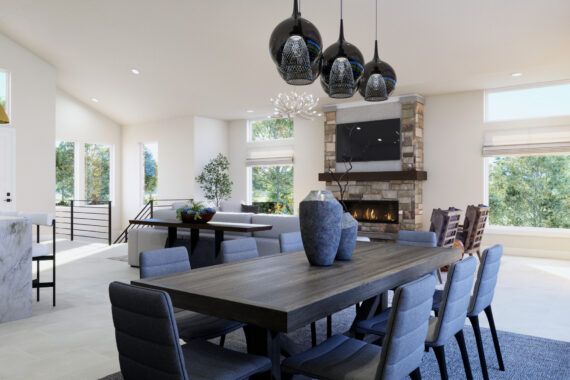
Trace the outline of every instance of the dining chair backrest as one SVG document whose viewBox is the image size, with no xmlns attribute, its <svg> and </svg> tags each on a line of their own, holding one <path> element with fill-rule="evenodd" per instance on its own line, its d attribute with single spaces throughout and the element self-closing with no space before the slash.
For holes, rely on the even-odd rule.
<svg viewBox="0 0 570 380">
<path fill-rule="evenodd" d="M 401 230 L 398 231 L 396 243 L 401 244 L 419 246 L 430 247 L 434 247 L 437 245 L 437 241 L 435 232 L 419 231 L 411 231 Z"/>
<path fill-rule="evenodd" d="M 221 247 L 220 254 L 222 263 L 227 263 L 249 259 L 259 257 L 256 240 L 253 238 L 244 238 L 242 239 L 237 239 L 224 241 L 221 243 Z"/>
<path fill-rule="evenodd" d="M 482 257 L 475 284 L 474 290 L 468 310 L 468 316 L 478 315 L 480 313 L 491 304 L 494 294 L 495 287 L 497 282 L 500 263 L 503 251 L 503 247 L 500 245 L 494 245 L 484 251 Z"/>
<path fill-rule="evenodd" d="M 424 350 L 424 343 L 428 327 L 428 323 L 436 281 L 431 273 L 408 283 L 396 289 L 393 300 L 393 304 L 387 324 L 386 333 L 382 345 L 382 349 L 379 366 L 375 378 L 377 379 L 392 380 L 405 378 L 420 365 Z"/>
<path fill-rule="evenodd" d="M 109 295 L 111 300 L 113 321 L 121 371 L 124 379 L 138 379 L 142 380 L 159 379 L 186 380 L 188 376 L 184 362 L 177 329 L 170 297 L 166 292 L 157 290 L 144 288 L 112 281 L 109 287 Z"/>
<path fill-rule="evenodd" d="M 465 324 L 467 310 L 471 296 L 471 291 L 473 284 L 477 261 L 474 257 L 470 256 L 462 260 L 453 264 L 449 270 L 446 283 L 444 289 L 433 336 L 433 345 L 437 346 L 441 346 L 461 330 Z"/>
<path fill-rule="evenodd" d="M 144 278 L 170 274 L 183 271 L 187 271 L 191 269 L 190 261 L 186 247 L 173 247 L 171 248 L 167 248 L 141 252 L 140 257 L 140 278 Z"/>
<path fill-rule="evenodd" d="M 302 250 L 304 249 L 300 230 L 299 232 L 294 232 L 282 233 L 279 235 L 281 252 L 284 253 Z"/>
</svg>

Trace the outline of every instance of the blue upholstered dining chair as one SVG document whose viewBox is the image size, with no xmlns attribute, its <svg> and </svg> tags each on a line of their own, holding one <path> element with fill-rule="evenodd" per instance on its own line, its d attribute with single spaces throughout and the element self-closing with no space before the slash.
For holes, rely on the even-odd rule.
<svg viewBox="0 0 570 380">
<path fill-rule="evenodd" d="M 220 345 L 223 346 L 225 341 L 225 335 L 244 326 L 243 323 L 223 319 L 182 309 L 174 308 L 174 315 L 178 328 L 178 332 L 181 338 L 187 342 L 196 339 L 208 339 L 220 337 Z M 170 274 L 190 270 L 191 268 L 188 253 L 186 247 L 175 247 L 149 251 L 145 251 L 140 254 L 140 277 L 144 278 Z"/>
<path fill-rule="evenodd" d="M 399 230 L 397 236 L 396 243 L 408 245 L 420 246 L 427 247 L 437 247 L 437 241 L 435 232 L 419 231 L 415 231 Z"/>
<path fill-rule="evenodd" d="M 204 340 L 196 340 L 180 345 L 173 309 L 169 295 L 163 291 L 134 286 L 113 281 L 108 288 L 112 307 L 112 313 L 121 371 L 124 379 L 148 380 L 161 379 L 183 380 L 194 379 L 246 379 L 253 374 L 268 373 L 272 365 L 268 358 L 246 354 L 222 348 Z"/>
<path fill-rule="evenodd" d="M 472 380 L 472 374 L 464 339 L 463 330 L 471 293 L 477 261 L 474 257 L 469 257 L 452 265 L 449 271 L 447 281 L 443 292 L 440 310 L 437 317 L 430 318 L 428 331 L 425 340 L 426 347 L 432 347 L 437 359 L 442 380 L 448 378 L 445 356 L 444 346 L 454 335 L 461 352 L 467 378 Z M 357 324 L 357 334 L 372 334 L 380 336 L 386 335 L 389 309 L 368 320 L 362 321 Z"/>
<path fill-rule="evenodd" d="M 419 367 L 423 354 L 425 337 L 428 330 L 428 322 L 433 294 L 435 286 L 435 279 L 433 275 L 429 274 L 400 287 L 396 290 L 393 300 L 393 307 L 386 324 L 386 335 L 382 347 L 340 335 L 336 335 L 315 347 L 305 352 L 291 357 L 284 360 L 281 367 L 284 379 L 291 378 L 293 374 L 300 374 L 314 378 L 366 380 L 377 379 L 401 379 L 409 375 L 412 379 L 421 379 Z"/>
<path fill-rule="evenodd" d="M 285 253 L 290 252 L 299 251 L 304 249 L 301 234 L 300 232 L 290 232 L 286 233 L 281 233 L 279 236 L 281 253 Z"/>
<path fill-rule="evenodd" d="M 256 240 L 253 238 L 245 238 L 241 239 L 227 240 L 221 243 L 221 247 L 219 256 L 218 260 L 222 263 L 228 263 L 232 262 L 245 260 L 253 258 L 259 257 Z"/>
<path fill-rule="evenodd" d="M 485 380 L 489 379 L 488 373 L 482 341 L 478 316 L 483 310 L 486 314 L 489 324 L 493 340 L 500 371 L 505 371 L 505 370 L 495 325 L 491 307 L 491 303 L 494 295 L 494 290 L 497 282 L 499 269 L 503 251 L 502 245 L 496 245 L 485 250 L 481 258 L 481 261 L 477 275 L 473 294 L 467 311 L 467 315 L 473 328 L 476 340 L 483 376 Z M 443 298 L 443 292 L 437 290 L 434 295 L 434 300 L 433 309 L 439 314 Z"/>
</svg>

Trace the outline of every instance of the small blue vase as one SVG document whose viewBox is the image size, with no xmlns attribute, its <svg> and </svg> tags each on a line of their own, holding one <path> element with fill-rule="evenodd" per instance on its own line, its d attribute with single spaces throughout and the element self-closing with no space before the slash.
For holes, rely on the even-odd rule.
<svg viewBox="0 0 570 380">
<path fill-rule="evenodd" d="M 318 266 L 327 266 L 332 265 L 336 256 L 341 238 L 343 209 L 341 205 L 332 194 L 330 191 L 311 191 L 307 197 L 300 204 L 300 225 L 303 244 L 306 255 L 310 264 Z"/>
<path fill-rule="evenodd" d="M 336 260 L 350 260 L 356 245 L 358 230 L 358 223 L 352 216 L 349 212 L 344 212 L 342 218 L 342 228 L 341 237 L 336 257 Z"/>
</svg>

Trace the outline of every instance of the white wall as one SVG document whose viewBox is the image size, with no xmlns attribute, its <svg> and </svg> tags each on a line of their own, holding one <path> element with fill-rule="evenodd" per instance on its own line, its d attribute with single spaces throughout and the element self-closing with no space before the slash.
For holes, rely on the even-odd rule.
<svg viewBox="0 0 570 380">
<path fill-rule="evenodd" d="M 34 212 L 52 212 L 55 208 L 55 151 L 54 147 L 55 131 L 56 71 L 51 65 L 4 36 L 0 33 L 0 68 L 8 71 L 11 75 L 11 125 L 16 131 L 16 183 L 13 191 L 16 210 Z"/>
<path fill-rule="evenodd" d="M 424 158 L 428 179 L 424 185 L 423 199 L 424 203 L 424 227 L 428 229 L 432 208 L 455 206 L 464 210 L 468 204 L 484 203 L 484 161 L 481 152 L 485 132 L 506 129 L 531 128 L 540 128 L 558 125 L 570 125 L 570 118 L 541 119 L 495 123 L 484 123 L 484 91 L 466 92 L 425 97 L 424 120 Z M 570 233 L 562 231 L 552 232 L 546 231 L 520 232 L 487 228 L 484 238 L 484 246 L 499 243 L 504 245 L 506 254 L 528 255 L 570 259 Z"/>
<path fill-rule="evenodd" d="M 216 119 L 201 117 L 194 117 L 194 160 L 195 176 L 199 175 L 206 164 L 220 153 L 228 157 L 228 122 Z M 203 192 L 198 183 L 195 183 L 194 196 L 197 200 L 205 200 Z"/>
<path fill-rule="evenodd" d="M 178 118 L 134 125 L 123 126 L 122 131 L 123 179 L 122 183 L 123 203 L 123 225 L 128 224 L 128 220 L 134 217 L 143 206 L 142 182 L 142 164 L 141 143 L 158 142 L 158 197 L 162 199 L 179 198 L 188 199 L 194 197 L 195 184 L 194 135 L 194 116 Z"/>
<path fill-rule="evenodd" d="M 120 125 L 74 98 L 61 90 L 58 90 L 56 100 L 56 126 L 55 141 L 73 141 L 80 144 L 88 143 L 109 144 L 113 146 L 112 179 L 112 199 L 113 203 L 112 214 L 112 218 L 115 229 L 119 229 L 122 224 L 121 218 L 122 216 L 122 193 L 121 189 L 122 181 L 122 142 L 121 129 Z M 75 198 L 84 199 L 81 194 L 77 194 Z"/>
<path fill-rule="evenodd" d="M 324 118 L 318 118 L 311 121 L 295 118 L 294 123 L 294 202 L 296 213 L 300 201 L 312 190 L 325 189 L 325 182 L 318 182 L 318 173 L 323 171 L 324 161 Z M 245 164 L 248 146 L 247 139 L 247 120 L 235 120 L 229 123 L 229 143 L 230 177 L 234 183 L 232 191 L 232 200 L 245 201 L 247 197 L 248 186 L 247 169 Z"/>
</svg>

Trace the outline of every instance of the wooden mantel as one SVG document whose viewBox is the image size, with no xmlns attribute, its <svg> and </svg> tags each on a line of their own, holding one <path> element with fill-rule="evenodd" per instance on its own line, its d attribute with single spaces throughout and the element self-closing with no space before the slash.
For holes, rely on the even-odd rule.
<svg viewBox="0 0 570 380">
<path fill-rule="evenodd" d="M 371 172 L 351 172 L 344 176 L 343 180 L 356 181 L 366 181 L 370 182 L 377 181 L 403 180 L 422 181 L 427 180 L 427 171 L 408 170 L 410 171 L 393 171 Z M 334 181 L 330 173 L 319 173 L 318 181 Z M 340 177 L 343 173 L 338 172 Z"/>
</svg>

